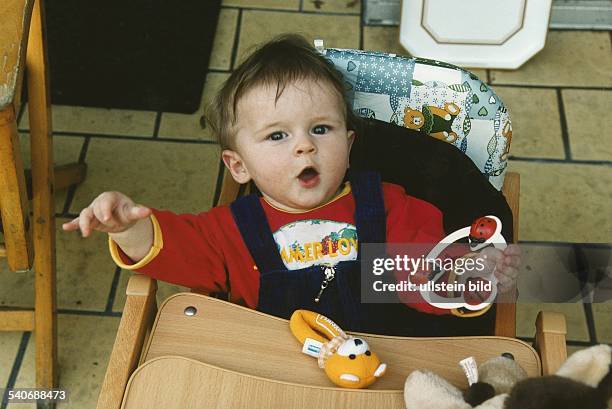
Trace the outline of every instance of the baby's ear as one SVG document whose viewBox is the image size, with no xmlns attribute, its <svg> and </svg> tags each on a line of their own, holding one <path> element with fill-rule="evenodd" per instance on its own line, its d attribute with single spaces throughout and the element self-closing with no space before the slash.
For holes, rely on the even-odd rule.
<svg viewBox="0 0 612 409">
<path fill-rule="evenodd" d="M 356 137 L 356 133 L 354 130 L 350 129 L 348 130 L 347 131 L 347 137 L 349 140 L 349 150 Z"/>
<path fill-rule="evenodd" d="M 347 129 L 348 147 L 348 153 L 350 157 L 350 154 L 353 142 L 355 141 L 356 133 L 354 130 L 349 129 L 348 131 Z M 347 163 L 347 169 L 350 168 L 350 163 Z"/>
<path fill-rule="evenodd" d="M 240 155 L 235 151 L 227 149 L 222 151 L 222 159 L 226 167 L 227 167 L 235 181 L 241 184 L 248 183 L 251 179 L 250 175 Z"/>
</svg>

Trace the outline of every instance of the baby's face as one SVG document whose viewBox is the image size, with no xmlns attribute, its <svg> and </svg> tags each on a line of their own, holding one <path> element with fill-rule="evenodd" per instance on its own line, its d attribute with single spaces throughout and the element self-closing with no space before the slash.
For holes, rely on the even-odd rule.
<svg viewBox="0 0 612 409">
<path fill-rule="evenodd" d="M 349 155 L 354 133 L 347 130 L 342 99 L 329 87 L 306 80 L 287 85 L 277 102 L 275 86 L 262 86 L 252 89 L 239 100 L 236 114 L 237 120 L 235 141 L 236 151 L 223 151 L 223 159 L 238 182 L 245 183 L 252 179 L 270 204 L 287 211 L 305 211 L 316 207 L 332 199 L 339 189 L 348 165 Z"/>
</svg>

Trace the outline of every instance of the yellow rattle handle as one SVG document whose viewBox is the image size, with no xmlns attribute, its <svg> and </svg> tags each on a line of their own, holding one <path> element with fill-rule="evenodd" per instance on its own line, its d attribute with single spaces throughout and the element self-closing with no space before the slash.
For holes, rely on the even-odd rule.
<svg viewBox="0 0 612 409">
<path fill-rule="evenodd" d="M 318 313 L 306 310 L 296 310 L 292 315 L 289 322 L 291 332 L 302 345 L 302 352 L 318 359 L 318 364 L 325 372 L 331 381 L 337 385 L 348 388 L 364 388 L 370 385 L 386 373 L 386 364 L 381 364 L 377 355 L 371 351 L 368 344 L 363 338 L 348 336 L 338 325 L 328 318 Z"/>
<path fill-rule="evenodd" d="M 338 325 L 328 318 L 318 313 L 306 310 L 296 310 L 292 315 L 289 323 L 291 331 L 302 345 L 309 338 L 315 340 L 323 344 L 338 336 L 346 337 L 345 333 Z"/>
</svg>

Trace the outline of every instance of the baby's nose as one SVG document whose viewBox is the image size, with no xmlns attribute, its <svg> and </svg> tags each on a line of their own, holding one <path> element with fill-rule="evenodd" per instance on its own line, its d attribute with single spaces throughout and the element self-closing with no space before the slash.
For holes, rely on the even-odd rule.
<svg viewBox="0 0 612 409">
<path fill-rule="evenodd" d="M 297 141 L 295 148 L 295 152 L 298 156 L 299 155 L 307 154 L 316 152 L 316 147 L 315 145 L 309 136 L 304 136 Z"/>
</svg>

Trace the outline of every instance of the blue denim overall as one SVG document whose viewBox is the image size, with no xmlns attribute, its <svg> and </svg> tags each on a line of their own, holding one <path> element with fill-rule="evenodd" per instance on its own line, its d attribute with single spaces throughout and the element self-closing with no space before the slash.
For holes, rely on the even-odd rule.
<svg viewBox="0 0 612 409">
<path fill-rule="evenodd" d="M 348 261 L 341 261 L 332 266 L 316 265 L 296 270 L 288 270 L 282 260 L 279 251 L 258 196 L 253 194 L 239 199 L 230 205 L 235 221 L 260 273 L 260 286 L 257 310 L 287 319 L 297 309 L 306 309 L 318 312 L 330 318 L 345 330 L 374 332 L 378 330 L 375 317 L 369 317 L 367 305 L 361 303 L 360 259 L 361 243 L 384 243 L 386 239 L 386 217 L 380 175 L 373 172 L 355 172 L 350 175 L 351 186 L 356 208 L 354 217 L 358 236 L 358 259 Z"/>
</svg>

